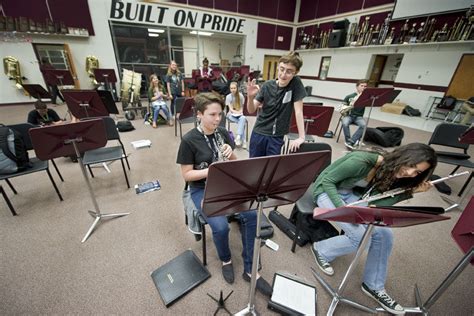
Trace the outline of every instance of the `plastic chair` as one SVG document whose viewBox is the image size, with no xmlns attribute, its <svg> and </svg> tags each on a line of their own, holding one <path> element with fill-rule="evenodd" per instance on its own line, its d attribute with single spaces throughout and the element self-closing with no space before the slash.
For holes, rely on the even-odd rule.
<svg viewBox="0 0 474 316">
<path fill-rule="evenodd" d="M 197 125 L 195 112 L 194 107 L 194 99 L 190 98 L 185 98 L 183 105 L 181 106 L 178 105 L 178 99 L 176 106 L 176 117 L 175 115 L 176 120 L 175 125 L 179 124 L 180 137 L 182 140 L 182 124 L 190 123 L 194 123 L 194 127 L 198 126 Z M 175 136 L 177 136 L 176 133 L 176 129 L 175 132 Z"/>
<path fill-rule="evenodd" d="M 129 182 L 125 168 L 124 160 L 126 161 L 128 169 L 130 170 L 130 167 L 125 149 L 121 141 L 119 133 L 116 128 L 115 121 L 110 117 L 103 117 L 104 122 L 106 127 L 107 139 L 108 141 L 115 140 L 119 143 L 119 145 L 113 146 L 108 146 L 91 150 L 85 152 L 82 160 L 84 165 L 87 167 L 92 177 L 94 178 L 94 175 L 90 166 L 96 164 L 112 161 L 119 160 L 121 161 L 122 167 L 124 174 L 126 182 L 128 188 L 130 188 Z"/>
<path fill-rule="evenodd" d="M 14 187 L 9 179 L 12 178 L 21 176 L 42 171 L 46 171 L 49 178 L 60 200 L 60 201 L 64 201 L 61 194 L 49 170 L 49 161 L 43 161 L 35 157 L 30 158 L 31 167 L 25 170 L 10 174 L 0 175 L 0 180 L 5 180 L 8 185 L 14 194 L 18 194 Z M 37 126 L 27 123 L 23 123 L 21 124 L 9 125 L 8 127 L 17 131 L 21 134 L 27 151 L 33 150 L 33 148 L 28 130 Z M 62 182 L 65 182 L 55 163 L 54 160 L 50 159 L 56 171 Z M 2 192 L 3 197 L 7 195 Z M 8 205 L 8 201 L 6 198 L 7 203 Z"/>
<path fill-rule="evenodd" d="M 454 174 L 460 167 L 464 167 L 472 169 L 474 168 L 474 163 L 470 160 L 470 156 L 467 154 L 469 146 L 467 143 L 460 143 L 458 139 L 470 126 L 448 123 L 440 123 L 435 129 L 427 145 L 437 145 L 451 148 L 452 149 L 458 149 L 458 151 L 436 151 L 438 158 L 438 162 L 444 163 L 457 166 L 450 174 Z M 457 196 L 461 196 L 464 191 L 471 180 L 473 176 L 473 172 L 471 170 L 471 174 L 464 184 Z"/>
</svg>

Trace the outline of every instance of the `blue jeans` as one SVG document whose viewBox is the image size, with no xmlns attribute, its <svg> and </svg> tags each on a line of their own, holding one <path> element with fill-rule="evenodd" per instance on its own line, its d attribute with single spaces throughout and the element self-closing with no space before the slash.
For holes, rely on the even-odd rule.
<svg viewBox="0 0 474 316">
<path fill-rule="evenodd" d="M 156 122 L 158 118 L 159 112 L 161 109 L 166 117 L 166 120 L 169 121 L 171 120 L 171 116 L 167 105 L 165 104 L 167 103 L 152 103 L 151 108 L 152 106 L 153 112 L 153 122 Z"/>
<path fill-rule="evenodd" d="M 227 115 L 227 119 L 230 121 L 238 124 L 237 131 L 237 135 L 240 135 L 240 137 L 243 141 L 245 139 L 244 136 L 246 121 L 246 117 L 243 115 L 236 117 L 230 113 Z"/>
<path fill-rule="evenodd" d="M 223 262 L 227 262 L 231 260 L 231 252 L 229 246 L 229 233 L 230 229 L 226 216 L 207 217 L 202 211 L 201 205 L 204 194 L 204 189 L 190 187 L 191 197 L 196 207 L 210 226 L 212 231 L 213 239 L 219 258 Z M 240 221 L 242 244 L 243 248 L 242 253 L 244 264 L 244 272 L 251 274 L 252 268 L 253 254 L 257 223 L 257 212 L 254 210 L 240 213 L 239 213 L 238 217 Z"/>
<path fill-rule="evenodd" d="M 174 116 L 176 112 L 175 113 L 176 109 L 176 104 L 177 98 L 182 97 L 181 93 L 176 93 L 178 94 L 172 94 L 172 98 L 173 98 L 171 102 L 171 114 Z"/>
<path fill-rule="evenodd" d="M 281 155 L 281 149 L 283 145 L 283 136 L 279 137 L 267 136 L 252 132 L 250 141 L 249 152 L 249 158 L 256 157 L 261 157 L 275 155 Z"/>
<path fill-rule="evenodd" d="M 363 281 L 371 290 L 380 290 L 384 289 L 387 273 L 389 259 L 393 245 L 393 233 L 391 229 L 387 227 L 380 227 L 376 226 L 372 231 L 368 248 L 368 253 L 364 273 Z M 353 253 L 357 250 L 367 226 L 363 225 L 338 222 L 338 226 L 345 232 L 345 235 L 341 235 L 317 242 L 314 246 L 322 257 L 329 262 L 340 256 Z M 338 192 L 342 200 L 347 204 L 359 200 L 359 197 L 353 194 L 351 190 L 343 189 L 339 189 Z M 317 198 L 317 206 L 323 208 L 336 208 L 326 193 L 321 193 Z"/>
<path fill-rule="evenodd" d="M 352 143 L 350 144 L 355 144 L 362 137 L 363 131 L 366 125 L 366 123 L 363 117 L 359 116 L 354 116 L 348 115 L 342 118 L 342 126 L 345 139 L 345 142 Z M 350 134 L 350 127 L 349 127 L 353 122 L 355 124 L 359 127 L 351 138 Z"/>
</svg>

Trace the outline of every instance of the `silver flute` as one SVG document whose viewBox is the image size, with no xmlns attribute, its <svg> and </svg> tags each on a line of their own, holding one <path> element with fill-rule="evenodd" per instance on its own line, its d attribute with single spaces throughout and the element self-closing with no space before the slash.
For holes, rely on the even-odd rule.
<svg viewBox="0 0 474 316">
<path fill-rule="evenodd" d="M 392 190 L 386 191 L 386 192 L 367 197 L 367 198 L 348 204 L 348 206 L 354 206 L 365 203 L 369 203 L 375 201 L 401 194 L 406 192 L 410 190 L 411 189 L 394 189 Z M 458 177 L 462 176 L 467 175 L 471 172 L 468 171 L 463 171 L 465 172 L 458 173 L 445 177 L 431 181 L 430 182 L 432 185 L 442 182 Z"/>
</svg>

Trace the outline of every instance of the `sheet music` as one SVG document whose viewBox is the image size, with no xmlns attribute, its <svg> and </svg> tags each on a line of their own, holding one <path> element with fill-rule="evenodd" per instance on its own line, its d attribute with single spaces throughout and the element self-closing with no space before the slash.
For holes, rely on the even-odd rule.
<svg viewBox="0 0 474 316">
<path fill-rule="evenodd" d="M 314 315 L 316 306 L 316 291 L 314 287 L 292 280 L 276 273 L 271 300 L 276 303 L 289 308 L 305 315 Z"/>
</svg>

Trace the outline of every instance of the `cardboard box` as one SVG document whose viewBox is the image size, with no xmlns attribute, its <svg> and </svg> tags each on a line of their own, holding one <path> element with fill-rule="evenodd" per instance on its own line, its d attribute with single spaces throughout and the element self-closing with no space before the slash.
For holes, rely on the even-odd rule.
<svg viewBox="0 0 474 316">
<path fill-rule="evenodd" d="M 389 113 L 397 114 L 401 115 L 406 106 L 406 105 L 407 104 L 398 102 L 396 103 L 387 103 L 382 106 L 381 111 Z"/>
</svg>

